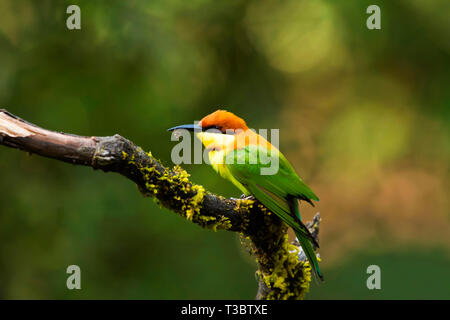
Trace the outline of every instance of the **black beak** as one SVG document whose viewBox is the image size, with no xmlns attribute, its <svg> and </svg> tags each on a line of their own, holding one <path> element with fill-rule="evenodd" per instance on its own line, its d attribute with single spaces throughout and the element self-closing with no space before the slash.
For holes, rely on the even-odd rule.
<svg viewBox="0 0 450 320">
<path fill-rule="evenodd" d="M 168 131 L 173 131 L 179 129 L 185 129 L 191 131 L 202 131 L 202 127 L 199 126 L 195 124 L 185 124 L 187 125 L 182 125 L 170 128 Z"/>
</svg>

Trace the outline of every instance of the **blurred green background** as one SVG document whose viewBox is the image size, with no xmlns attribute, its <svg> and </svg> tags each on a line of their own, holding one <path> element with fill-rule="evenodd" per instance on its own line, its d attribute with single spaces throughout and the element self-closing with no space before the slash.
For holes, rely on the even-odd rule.
<svg viewBox="0 0 450 320">
<path fill-rule="evenodd" d="M 221 107 L 244 117 L 251 128 L 280 128 L 281 150 L 321 200 L 317 207 L 300 206 L 307 221 L 319 210 L 322 216 L 321 243 L 322 268 L 327 281 L 321 286 L 312 285 L 308 299 L 434 299 L 450 298 L 449 128 L 450 92 L 450 2 L 446 0 L 351 1 L 307 0 L 233 0 L 99 1 L 0 0 L 0 106 L 42 127 L 82 135 L 105 135 L 122 134 L 171 166 L 170 153 L 174 145 L 166 128 L 194 121 Z M 0 299 L 221 299 L 254 299 L 257 286 L 254 262 L 241 247 L 235 233 L 207 231 L 158 206 L 151 199 L 142 197 L 133 183 L 120 176 L 77 167 L 0 146 Z M 208 165 L 184 165 L 194 182 L 203 184 L 208 190 L 227 196 L 240 196 L 239 191 L 215 175 Z M 82 290 L 66 290 L 66 267 L 72 264 L 81 266 Z M 77 3 L 81 9 L 81 31 L 69 31 L 66 27 L 66 7 Z M 366 8 L 373 3 L 381 6 L 381 30 L 366 29 Z M 373 264 L 381 266 L 381 290 L 366 289 L 366 268 Z"/>
</svg>

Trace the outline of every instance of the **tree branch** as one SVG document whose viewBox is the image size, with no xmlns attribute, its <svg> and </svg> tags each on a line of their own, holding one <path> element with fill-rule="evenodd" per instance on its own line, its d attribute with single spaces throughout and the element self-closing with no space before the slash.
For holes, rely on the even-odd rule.
<svg viewBox="0 0 450 320">
<path fill-rule="evenodd" d="M 179 166 L 169 169 L 165 167 L 149 153 L 145 152 L 130 141 L 118 135 L 106 137 L 85 137 L 47 130 L 25 121 L 3 109 L 0 109 L 0 144 L 9 147 L 70 163 L 87 166 L 107 172 L 116 172 L 135 182 L 143 195 L 152 197 L 163 206 L 205 228 L 238 232 L 242 243 L 257 260 L 259 281 L 258 299 L 301 299 L 309 288 L 310 277 L 310 268 L 301 255 L 301 247 L 289 243 L 285 224 L 257 201 L 242 199 L 227 199 L 209 192 L 199 185 L 192 183 L 189 179 L 189 174 Z M 313 223 L 309 225 L 313 234 L 318 235 L 320 216 L 317 214 Z"/>
</svg>

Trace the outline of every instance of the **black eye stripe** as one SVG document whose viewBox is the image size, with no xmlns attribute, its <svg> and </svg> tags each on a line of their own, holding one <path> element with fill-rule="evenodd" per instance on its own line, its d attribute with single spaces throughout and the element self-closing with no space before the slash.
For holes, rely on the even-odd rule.
<svg viewBox="0 0 450 320">
<path fill-rule="evenodd" d="M 222 134 L 231 134 L 233 135 L 235 133 L 234 130 L 230 130 L 232 131 L 227 133 L 227 131 L 221 128 L 223 127 L 220 126 L 212 125 L 207 127 L 202 128 L 203 131 L 206 131 L 210 129 L 215 129 L 221 131 Z"/>
<path fill-rule="evenodd" d="M 222 128 L 220 126 L 210 125 L 212 126 L 204 127 L 203 129 L 204 131 L 212 129 L 216 129 L 222 131 Z"/>
</svg>

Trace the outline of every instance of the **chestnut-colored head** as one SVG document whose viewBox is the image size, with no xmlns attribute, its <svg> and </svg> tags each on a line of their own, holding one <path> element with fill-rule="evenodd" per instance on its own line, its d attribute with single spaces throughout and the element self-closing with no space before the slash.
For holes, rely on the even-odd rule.
<svg viewBox="0 0 450 320">
<path fill-rule="evenodd" d="M 206 116 L 199 122 L 199 126 L 201 126 L 203 130 L 211 129 L 215 129 L 219 130 L 223 133 L 226 133 L 226 130 L 241 130 L 246 131 L 248 128 L 244 120 L 230 112 L 223 110 L 218 110 Z"/>
</svg>

